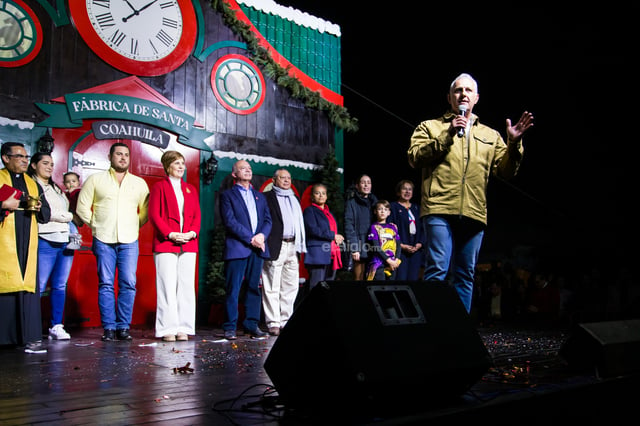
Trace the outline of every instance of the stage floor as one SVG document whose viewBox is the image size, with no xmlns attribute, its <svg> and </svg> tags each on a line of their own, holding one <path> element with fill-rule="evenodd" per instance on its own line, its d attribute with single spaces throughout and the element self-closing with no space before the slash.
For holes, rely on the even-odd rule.
<svg viewBox="0 0 640 426">
<path fill-rule="evenodd" d="M 637 376 L 627 375 L 610 378 L 598 378 L 595 369 L 575 371 L 557 354 L 569 334 L 565 330 L 496 324 L 477 329 L 494 363 L 479 381 L 463 394 L 442 402 L 427 401 L 380 415 L 376 413 L 335 411 L 333 406 L 318 407 L 315 411 L 300 411 L 281 405 L 277 392 L 263 366 L 276 337 L 255 341 L 239 333 L 237 341 L 225 341 L 219 328 L 199 328 L 197 336 L 186 342 L 166 343 L 154 338 L 151 329 L 132 329 L 133 342 L 101 342 L 102 329 L 90 328 L 71 329 L 71 341 L 49 341 L 47 354 L 27 354 L 15 348 L 0 348 L 1 377 L 0 386 L 0 424 L 123 425 L 154 423 L 177 425 L 214 425 L 413 424 L 453 424 L 454 420 L 491 424 L 557 424 L 568 421 L 595 424 L 623 421 L 635 413 L 635 383 Z"/>
</svg>

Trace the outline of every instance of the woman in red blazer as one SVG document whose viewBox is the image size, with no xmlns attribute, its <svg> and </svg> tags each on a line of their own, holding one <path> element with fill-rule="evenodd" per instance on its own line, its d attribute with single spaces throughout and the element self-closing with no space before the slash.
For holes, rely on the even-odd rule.
<svg viewBox="0 0 640 426">
<path fill-rule="evenodd" d="M 157 303 L 155 329 L 155 335 L 165 341 L 187 341 L 189 335 L 195 335 L 196 302 L 195 285 L 196 259 L 199 246 L 198 237 L 200 230 L 201 215 L 198 194 L 194 186 L 184 181 L 185 165 L 184 155 L 176 151 L 166 151 L 160 159 L 168 177 L 153 185 L 150 192 L 149 207 L 149 219 L 154 228 L 153 248 L 156 271 Z"/>
</svg>

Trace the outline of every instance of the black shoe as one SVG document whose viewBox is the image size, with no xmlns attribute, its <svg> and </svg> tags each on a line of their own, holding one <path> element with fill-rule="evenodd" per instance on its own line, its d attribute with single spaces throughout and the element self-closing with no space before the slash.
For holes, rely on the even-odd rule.
<svg viewBox="0 0 640 426">
<path fill-rule="evenodd" d="M 268 333 L 263 331 L 258 327 L 254 328 L 256 329 L 250 330 L 245 330 L 245 334 L 250 336 L 253 339 L 260 339 L 265 338 L 269 335 Z"/>
<path fill-rule="evenodd" d="M 118 340 L 125 341 L 130 341 L 132 340 L 132 336 L 130 334 L 128 329 L 120 329 L 116 331 L 116 336 Z"/>
<path fill-rule="evenodd" d="M 225 332 L 224 330 L 224 335 L 225 339 L 230 340 L 235 340 L 237 339 L 236 332 L 233 330 L 226 330 Z"/>
<path fill-rule="evenodd" d="M 115 339 L 115 330 L 107 329 L 105 329 L 102 337 L 102 341 L 114 341 Z"/>
</svg>

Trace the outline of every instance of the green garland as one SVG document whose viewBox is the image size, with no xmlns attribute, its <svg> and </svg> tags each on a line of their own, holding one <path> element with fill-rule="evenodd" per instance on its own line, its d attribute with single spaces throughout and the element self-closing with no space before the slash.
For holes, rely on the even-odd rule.
<svg viewBox="0 0 640 426">
<path fill-rule="evenodd" d="M 265 74 L 280 86 L 288 89 L 294 98 L 302 100 L 307 107 L 327 112 L 330 120 L 337 127 L 350 132 L 358 132 L 358 118 L 351 117 L 345 107 L 330 102 L 322 98 L 319 93 L 306 88 L 298 79 L 289 75 L 287 70 L 275 62 L 268 51 L 259 45 L 258 40 L 248 25 L 238 19 L 225 0 L 212 0 L 212 7 L 222 14 L 225 24 L 236 34 L 242 37 L 246 43 L 254 61 L 263 68 Z"/>
</svg>

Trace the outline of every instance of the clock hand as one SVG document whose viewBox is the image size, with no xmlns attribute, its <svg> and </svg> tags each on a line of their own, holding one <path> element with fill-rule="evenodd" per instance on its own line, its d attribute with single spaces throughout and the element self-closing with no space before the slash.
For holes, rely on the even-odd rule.
<svg viewBox="0 0 640 426">
<path fill-rule="evenodd" d="M 149 7 L 158 1 L 159 0 L 154 0 L 137 10 L 134 9 L 134 12 L 128 16 L 122 18 L 123 22 L 126 22 L 131 18 L 140 14 L 140 12 Z"/>
<path fill-rule="evenodd" d="M 131 9 L 132 11 L 137 12 L 138 12 L 131 4 L 128 0 L 123 0 Z"/>
<path fill-rule="evenodd" d="M 126 23 L 128 20 L 134 16 L 139 15 L 139 11 L 136 10 L 131 14 L 128 16 L 122 18 L 122 21 Z"/>
<path fill-rule="evenodd" d="M 158 1 L 159 0 L 154 0 L 144 6 L 137 11 L 140 12 L 145 9 L 149 7 L 154 4 L 154 3 Z"/>
</svg>

